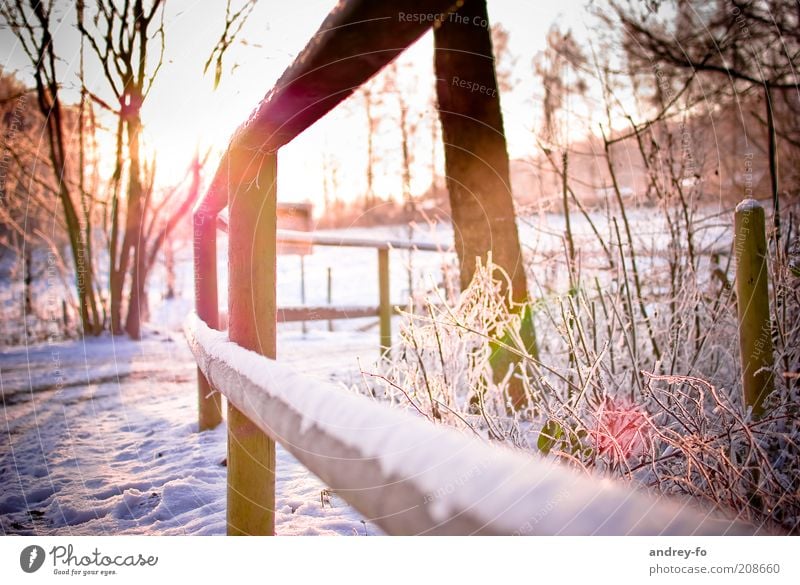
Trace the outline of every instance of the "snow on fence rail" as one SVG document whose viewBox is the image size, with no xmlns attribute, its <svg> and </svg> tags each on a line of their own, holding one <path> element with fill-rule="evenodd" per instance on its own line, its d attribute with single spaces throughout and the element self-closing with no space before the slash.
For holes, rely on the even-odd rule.
<svg viewBox="0 0 800 585">
<path fill-rule="evenodd" d="M 211 329 L 194 313 L 185 320 L 185 336 L 207 381 L 262 431 L 281 445 L 366 518 L 390 534 L 579 535 L 687 535 L 754 534 L 757 528 L 698 510 L 689 503 L 654 498 L 617 482 L 574 471 L 534 455 L 494 446 L 449 427 L 437 425 L 368 398 L 298 374 L 283 365 L 229 341 L 225 333 Z"/>
</svg>

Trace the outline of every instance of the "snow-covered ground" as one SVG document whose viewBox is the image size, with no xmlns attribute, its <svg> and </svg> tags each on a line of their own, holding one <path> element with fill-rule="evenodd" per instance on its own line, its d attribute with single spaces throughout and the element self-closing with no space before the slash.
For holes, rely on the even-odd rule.
<svg viewBox="0 0 800 585">
<path fill-rule="evenodd" d="M 225 534 L 226 432 L 224 426 L 210 432 L 196 433 L 196 376 L 193 358 L 179 332 L 150 330 L 142 343 L 106 338 L 16 348 L 0 353 L 0 383 L 3 407 L 0 448 L 0 529 L 5 534 Z M 379 529 L 368 523 L 279 447 L 277 453 L 277 534 L 376 534 Z M 356 355 L 367 361 L 377 357 L 376 334 L 312 332 L 304 336 L 289 331 L 281 337 L 282 360 L 313 376 L 346 381 L 357 371 Z"/>
<path fill-rule="evenodd" d="M 226 428 L 200 434 L 196 432 L 196 366 L 180 331 L 183 319 L 193 307 L 191 244 L 177 251 L 177 299 L 163 301 L 165 275 L 159 266 L 148 281 L 152 325 L 141 344 L 111 337 L 0 349 L 0 392 L 3 406 L 0 421 L 0 529 L 5 534 L 225 534 L 225 476 Z M 351 384 L 361 364 L 366 367 L 378 358 L 377 319 L 336 321 L 332 333 L 325 322 L 309 323 L 305 335 L 299 323 L 281 325 L 279 335 L 279 360 L 309 375 Z M 279 446 L 277 452 L 277 506 L 276 528 L 277 534 L 374 534 L 378 532 Z M 333 269 L 333 305 L 378 305 L 377 256 L 374 250 L 318 247 L 306 259 L 306 304 L 327 304 L 327 268 Z M 280 256 L 278 266 L 280 306 L 301 305 L 298 256 Z M 408 298 L 408 252 L 394 251 L 392 255 L 392 301 L 402 302 Z M 442 255 L 417 253 L 411 260 L 418 283 L 425 279 L 423 268 L 440 279 Z M 219 249 L 220 307 L 227 304 L 226 238 L 221 235 Z M 346 236 L 407 238 L 406 228 L 383 228 L 379 230 L 347 230 Z M 21 300 L 22 282 L 3 282 L 4 311 Z M 20 322 L 4 319 L 0 346 L 23 330 Z M 47 281 L 37 293 L 44 299 L 64 294 L 58 283 Z M 436 234 L 416 233 L 416 238 L 434 242 Z"/>
<path fill-rule="evenodd" d="M 179 330 L 183 319 L 192 307 L 193 281 L 190 243 L 177 252 L 177 299 L 163 302 L 164 274 L 159 266 L 150 277 L 149 288 L 152 327 L 142 343 L 106 338 L 0 349 L 0 392 L 2 399 L 0 434 L 0 529 L 3 533 L 92 534 L 140 533 L 157 534 L 223 534 L 225 530 L 225 467 L 226 436 L 224 427 L 201 434 L 196 433 L 195 364 Z M 328 332 L 326 322 L 314 322 L 303 335 L 299 323 L 280 326 L 277 359 L 310 375 L 352 383 L 360 362 L 366 368 L 377 358 L 378 334 L 374 319 L 335 322 L 335 331 Z M 378 532 L 278 447 L 277 528 L 278 534 L 373 534 Z M 333 305 L 377 305 L 377 256 L 374 250 L 318 247 L 305 259 L 307 305 L 327 304 L 327 268 L 333 269 Z M 548 215 L 520 222 L 521 241 L 528 251 L 546 255 L 561 249 L 562 216 Z M 416 291 L 441 283 L 443 263 L 452 262 L 452 255 L 415 252 L 411 260 Z M 278 305 L 301 305 L 298 256 L 281 256 L 278 263 Z M 392 302 L 401 303 L 408 299 L 408 252 L 391 252 Z M 645 226 L 656 210 L 632 213 L 638 239 L 653 246 L 665 237 L 654 225 Z M 344 231 L 345 236 L 403 239 L 408 236 L 405 226 Z M 450 226 L 419 226 L 414 240 L 452 243 Z M 16 280 L 0 284 L 0 300 L 4 312 L 20 303 L 22 287 Z M 588 224 L 578 216 L 572 219 L 577 243 L 592 249 L 592 236 Z M 220 305 L 226 305 L 225 237 L 220 237 L 219 254 Z M 708 247 L 725 243 L 724 221 L 702 232 Z M 25 330 L 4 317 L 0 345 L 6 343 L 10 331 Z M 40 295 L 63 296 L 50 281 Z"/>
</svg>

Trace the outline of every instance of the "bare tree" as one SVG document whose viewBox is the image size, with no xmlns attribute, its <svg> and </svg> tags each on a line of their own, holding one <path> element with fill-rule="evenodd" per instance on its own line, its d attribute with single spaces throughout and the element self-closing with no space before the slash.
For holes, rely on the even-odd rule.
<svg viewBox="0 0 800 585">
<path fill-rule="evenodd" d="M 534 58 L 533 64 L 534 72 L 540 80 L 543 88 L 542 110 L 543 122 L 539 135 L 542 142 L 552 148 L 557 145 L 564 146 L 568 137 L 558 135 L 560 115 L 570 95 L 583 95 L 587 89 L 585 80 L 576 74 L 572 79 L 568 73 L 578 70 L 586 64 L 586 58 L 570 31 L 563 32 L 555 25 L 548 31 L 546 48 Z"/>
<path fill-rule="evenodd" d="M 58 25 L 53 20 L 54 9 L 53 2 L 33 1 L 26 5 L 22 0 L 17 0 L 0 5 L 0 14 L 7 25 L 16 36 L 33 67 L 38 108 L 45 120 L 45 130 L 50 161 L 56 182 L 56 191 L 63 210 L 66 230 L 70 245 L 83 332 L 95 336 L 103 330 L 103 323 L 95 290 L 92 263 L 91 240 L 84 235 L 90 232 L 91 219 L 86 212 L 87 207 L 81 203 L 85 193 L 76 193 L 69 183 L 69 178 L 72 174 L 69 161 L 64 109 L 60 95 L 61 82 L 59 78 L 56 64 L 58 60 L 53 37 L 53 27 Z M 84 212 L 81 216 L 78 212 L 79 207 Z"/>
<path fill-rule="evenodd" d="M 402 200 L 407 213 L 413 213 L 414 207 L 414 202 L 411 191 L 412 175 L 412 169 L 416 139 L 421 119 L 423 114 L 412 110 L 412 106 L 407 94 L 407 90 L 404 84 L 416 85 L 415 80 L 409 80 L 408 76 L 412 74 L 409 68 L 405 67 L 402 72 L 395 61 L 384 71 L 382 92 L 386 95 L 393 95 L 396 101 L 397 124 L 400 134 L 401 172 L 401 182 Z"/>
<path fill-rule="evenodd" d="M 339 204 L 339 164 L 331 153 L 326 150 L 322 155 L 322 192 L 324 207 L 324 215 L 330 223 L 336 219 L 334 216 Z"/>
<path fill-rule="evenodd" d="M 762 91 L 772 199 L 775 212 L 773 216 L 776 242 L 780 240 L 779 171 L 777 140 L 778 130 L 775 113 L 777 101 L 781 101 L 790 107 L 794 118 L 800 113 L 800 102 L 797 98 L 797 58 L 800 53 L 800 29 L 797 25 L 797 3 L 793 0 L 739 0 L 708 2 L 693 0 L 682 2 L 655 0 L 645 7 L 635 2 L 613 2 L 614 13 L 625 32 L 625 47 L 630 58 L 644 67 L 657 63 L 675 70 L 690 71 L 704 77 L 711 77 L 730 89 L 731 98 L 753 89 Z M 672 7 L 666 18 L 659 16 L 660 9 L 666 6 Z"/>
<path fill-rule="evenodd" d="M 483 56 L 493 54 L 489 31 L 481 27 L 459 24 L 450 18 L 434 30 L 438 105 L 444 141 L 447 181 L 456 233 L 456 248 L 461 268 L 461 284 L 464 289 L 468 286 L 474 273 L 476 258 L 485 258 L 490 251 L 495 263 L 509 273 L 515 301 L 526 301 L 528 295 L 509 179 L 508 158 L 493 64 Z M 457 13 L 470 20 L 487 18 L 485 0 L 467 0 Z M 484 90 L 473 93 L 473 87 Z"/>
<path fill-rule="evenodd" d="M 123 1 L 97 0 L 90 10 L 84 0 L 76 2 L 77 27 L 83 38 L 100 63 L 109 89 L 118 105 L 112 107 L 97 94 L 89 92 L 93 100 L 113 112 L 117 117 L 117 157 L 114 175 L 115 187 L 112 191 L 109 252 L 110 266 L 110 308 L 112 333 L 122 332 L 122 309 L 123 293 L 126 277 L 130 273 L 130 291 L 125 329 L 130 337 L 139 339 L 148 261 L 147 251 L 143 245 L 148 194 L 143 183 L 140 137 L 142 128 L 141 109 L 161 66 L 165 43 L 163 0 L 152 0 L 147 6 L 144 0 Z M 123 215 L 119 188 L 127 159 L 127 191 Z M 158 57 L 154 62 L 149 54 L 155 44 Z M 120 225 L 124 217 L 124 228 Z"/>
<path fill-rule="evenodd" d="M 322 157 L 322 169 L 323 191 L 325 209 L 324 220 L 325 225 L 334 226 L 342 210 L 341 202 L 338 197 L 339 191 L 339 161 L 330 152 L 324 151 Z"/>
<path fill-rule="evenodd" d="M 515 83 L 514 70 L 518 59 L 511 52 L 509 46 L 510 35 L 508 30 L 498 23 L 491 25 L 491 35 L 498 89 L 502 92 L 509 92 L 513 90 Z"/>
<path fill-rule="evenodd" d="M 524 267 L 509 176 L 509 161 L 504 133 L 493 60 L 485 57 L 493 55 L 489 29 L 463 23 L 488 21 L 486 0 L 466 0 L 454 15 L 434 30 L 435 47 L 436 87 L 444 142 L 447 183 L 452 211 L 456 250 L 459 258 L 461 286 L 466 290 L 475 273 L 477 259 L 485 260 L 490 253 L 494 263 L 508 274 L 513 300 L 519 303 L 528 301 L 527 280 Z M 527 401 L 521 385 L 509 389 L 512 404 L 518 408 Z"/>
<path fill-rule="evenodd" d="M 381 106 L 381 93 L 375 86 L 374 82 L 369 82 L 360 87 L 358 92 L 361 97 L 363 102 L 367 125 L 367 138 L 366 191 L 364 201 L 364 207 L 365 211 L 373 207 L 376 202 L 376 198 L 374 190 L 374 184 L 376 157 L 375 144 L 375 137 L 379 129 L 381 120 L 376 111 Z"/>
</svg>

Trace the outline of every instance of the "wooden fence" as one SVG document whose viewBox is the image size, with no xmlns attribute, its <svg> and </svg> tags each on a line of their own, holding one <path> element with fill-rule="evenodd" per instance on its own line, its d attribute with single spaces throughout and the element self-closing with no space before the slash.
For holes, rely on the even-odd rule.
<svg viewBox="0 0 800 585">
<path fill-rule="evenodd" d="M 343 0 L 337 5 L 302 52 L 235 135 L 206 194 L 194 209 L 196 316 L 189 316 L 185 331 L 199 366 L 199 430 L 215 427 L 222 421 L 222 394 L 227 397 L 228 453 L 227 534 L 274 534 L 276 440 L 372 522 L 392 534 L 747 534 L 756 529 L 699 512 L 684 504 L 658 501 L 607 480 L 579 474 L 532 456 L 489 445 L 374 402 L 292 374 L 274 362 L 279 311 L 276 300 L 276 258 L 279 239 L 343 246 L 343 239 L 276 230 L 277 151 L 328 112 L 413 43 L 438 20 L 460 5 L 449 0 L 399 0 L 390 3 L 371 0 Z M 221 210 L 228 208 L 228 279 L 228 335 L 219 331 L 216 234 Z M 408 242 L 386 242 L 377 246 L 382 344 L 389 345 L 388 248 L 403 248 Z M 373 245 L 349 239 L 348 245 Z"/>
<path fill-rule="evenodd" d="M 378 297 L 378 304 L 374 306 L 310 306 L 283 308 L 278 308 L 277 322 L 302 322 L 319 320 L 324 321 L 370 317 L 379 317 L 380 350 L 383 355 L 391 346 L 391 318 L 402 305 L 392 305 L 390 293 L 390 250 L 403 250 L 433 252 L 444 252 L 449 251 L 439 244 L 404 240 L 388 240 L 357 238 L 281 229 L 276 229 L 276 239 L 278 246 L 304 246 L 310 250 L 315 246 L 323 246 L 347 248 L 371 248 L 377 251 Z M 228 232 L 229 226 L 226 218 L 220 215 L 217 219 L 217 226 L 220 231 Z"/>
<path fill-rule="evenodd" d="M 226 334 L 211 329 L 195 315 L 190 315 L 185 324 L 186 337 L 204 376 L 247 416 L 259 429 L 281 445 L 366 518 L 389 534 L 572 535 L 677 535 L 754 534 L 755 528 L 702 512 L 685 503 L 652 498 L 615 481 L 588 476 L 544 459 L 490 444 L 443 425 L 437 425 L 394 408 L 296 373 L 288 368 L 228 340 Z"/>
</svg>

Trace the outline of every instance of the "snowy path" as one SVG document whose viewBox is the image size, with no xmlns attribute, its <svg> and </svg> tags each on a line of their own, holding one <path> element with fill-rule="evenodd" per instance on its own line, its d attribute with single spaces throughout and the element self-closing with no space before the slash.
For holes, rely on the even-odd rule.
<svg viewBox="0 0 800 585">
<path fill-rule="evenodd" d="M 0 420 L 0 530 L 5 534 L 225 534 L 225 467 L 226 436 L 224 427 L 201 434 L 196 433 L 195 366 L 190 352 L 179 333 L 151 332 L 142 343 L 105 339 L 16 348 L 0 353 L 0 387 L 3 410 Z M 380 530 L 365 522 L 339 498 L 324 491 L 324 486 L 278 445 L 276 533 L 281 534 L 375 534 Z M 309 375 L 348 380 L 357 373 L 356 355 L 366 363 L 377 358 L 377 335 L 374 330 L 366 333 L 312 331 L 305 337 L 290 329 L 279 337 L 279 359 Z"/>
</svg>

